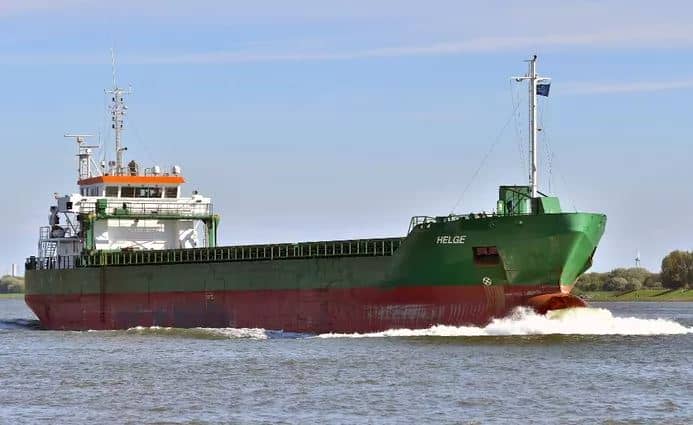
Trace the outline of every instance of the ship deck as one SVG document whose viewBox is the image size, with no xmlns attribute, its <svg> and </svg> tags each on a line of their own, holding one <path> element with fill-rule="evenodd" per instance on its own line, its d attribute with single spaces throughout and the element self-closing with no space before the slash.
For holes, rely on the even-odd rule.
<svg viewBox="0 0 693 425">
<path fill-rule="evenodd" d="M 405 238 L 394 237 L 390 238 L 322 241 L 309 242 L 226 246 L 187 249 L 143 250 L 99 251 L 93 254 L 65 257 L 29 257 L 26 262 L 26 270 L 67 269 L 87 267 L 176 264 L 218 262 L 265 261 L 336 257 L 379 256 L 393 256 Z"/>
</svg>

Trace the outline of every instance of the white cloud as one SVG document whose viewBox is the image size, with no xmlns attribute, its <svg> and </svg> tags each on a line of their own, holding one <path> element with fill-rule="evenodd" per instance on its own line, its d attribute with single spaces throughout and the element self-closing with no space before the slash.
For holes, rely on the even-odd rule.
<svg viewBox="0 0 693 425">
<path fill-rule="evenodd" d="M 665 31 L 654 29 L 646 31 L 641 30 L 631 33 L 622 31 L 559 35 L 482 37 L 459 41 L 427 44 L 339 51 L 297 51 L 277 52 L 227 51 L 160 56 L 150 55 L 131 58 L 132 63 L 190 63 L 194 64 L 211 63 L 264 62 L 275 61 L 296 61 L 301 60 L 310 61 L 343 60 L 413 56 L 455 55 L 471 53 L 485 53 L 498 51 L 556 49 L 575 47 L 608 48 L 633 48 L 652 47 L 667 48 L 687 46 L 693 46 L 693 32 L 688 28 L 682 29 L 670 28 Z"/>
<path fill-rule="evenodd" d="M 242 24 L 244 29 L 282 42 L 249 44 L 242 48 L 211 51 L 196 50 L 183 52 L 173 39 L 165 41 L 156 51 L 123 52 L 120 62 L 135 64 L 204 64 L 258 62 L 329 61 L 377 58 L 454 55 L 515 51 L 525 54 L 529 52 L 562 51 L 581 48 L 600 49 L 665 49 L 693 47 L 693 28 L 688 21 L 685 6 L 664 8 L 645 1 L 629 0 L 561 2 L 537 2 L 530 7 L 521 2 L 482 2 L 471 5 L 455 1 L 434 1 L 435 7 L 415 1 L 397 0 L 381 0 L 373 4 L 359 1 L 326 3 L 315 0 L 299 0 L 291 2 L 261 0 L 256 3 L 201 0 L 192 7 L 190 2 L 155 0 L 148 1 L 124 0 L 125 6 L 110 11 L 108 4 L 94 3 L 87 0 L 16 0 L 0 3 L 0 16 L 46 12 L 50 15 L 56 10 L 73 13 L 62 28 L 73 28 L 70 22 L 112 23 L 112 12 L 134 17 L 151 16 L 157 12 L 159 18 L 144 26 L 123 27 L 145 40 L 160 28 L 182 28 L 189 40 L 195 40 L 197 29 L 212 27 L 233 39 L 244 39 L 231 31 L 227 34 L 229 25 Z M 58 42 L 58 48 L 52 47 L 50 53 L 37 53 L 30 42 L 22 46 L 20 32 L 15 37 L 20 39 L 12 43 L 14 53 L 0 51 L 0 63 L 11 64 L 100 64 L 109 62 L 108 54 L 74 51 L 75 42 L 68 37 L 61 47 L 60 33 L 39 35 L 42 25 L 18 26 L 31 29 L 31 37 Z M 338 18 L 343 20 L 339 31 L 332 33 L 324 24 Z M 191 46 L 206 46 L 205 30 L 200 30 L 199 43 Z M 305 48 L 305 40 L 319 41 L 320 48 Z M 362 24 L 367 28 L 374 25 L 379 29 L 373 32 L 360 31 Z M 185 16 L 185 26 L 171 16 Z M 315 28 L 305 20 L 319 24 Z M 31 16 L 32 24 L 39 19 Z M 60 48 L 71 49 L 60 53 Z"/>
<path fill-rule="evenodd" d="M 655 29 L 644 31 L 640 29 L 634 32 L 621 31 L 574 34 L 554 34 L 542 36 L 514 36 L 480 37 L 457 41 L 436 43 L 359 49 L 305 50 L 287 48 L 279 51 L 269 51 L 267 47 L 230 51 L 200 52 L 159 55 L 153 53 L 149 54 L 121 55 L 121 62 L 133 64 L 208 64 L 260 62 L 315 61 L 354 60 L 376 58 L 454 55 L 508 51 L 523 51 L 560 50 L 583 47 L 604 49 L 625 48 L 641 48 L 645 47 L 664 49 L 693 46 L 693 30 L 689 29 L 668 28 L 666 31 Z M 35 64 L 41 63 L 62 64 L 96 64 L 107 63 L 111 59 L 107 55 L 79 54 L 53 54 L 0 55 L 0 63 Z"/>
</svg>

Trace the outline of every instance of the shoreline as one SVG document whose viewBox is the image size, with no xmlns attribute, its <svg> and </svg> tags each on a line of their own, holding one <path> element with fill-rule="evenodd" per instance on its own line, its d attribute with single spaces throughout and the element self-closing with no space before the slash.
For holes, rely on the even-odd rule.
<svg viewBox="0 0 693 425">
<path fill-rule="evenodd" d="M 679 289 L 669 290 L 671 289 L 642 289 L 627 292 L 615 291 L 575 291 L 574 294 L 589 302 L 597 302 L 601 301 L 610 302 L 618 302 L 622 301 L 635 302 L 693 302 L 693 290 Z"/>
</svg>

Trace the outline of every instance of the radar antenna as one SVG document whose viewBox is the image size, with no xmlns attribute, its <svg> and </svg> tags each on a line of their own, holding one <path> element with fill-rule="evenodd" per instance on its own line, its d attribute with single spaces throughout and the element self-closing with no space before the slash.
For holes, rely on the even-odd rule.
<svg viewBox="0 0 693 425">
<path fill-rule="evenodd" d="M 78 146 L 77 159 L 78 157 L 78 179 L 81 180 L 95 176 L 92 173 L 92 164 L 97 171 L 98 167 L 91 158 L 92 149 L 101 147 L 97 145 L 86 145 L 86 138 L 93 136 L 89 134 L 65 134 L 64 137 L 69 138 L 74 138 Z"/>
</svg>

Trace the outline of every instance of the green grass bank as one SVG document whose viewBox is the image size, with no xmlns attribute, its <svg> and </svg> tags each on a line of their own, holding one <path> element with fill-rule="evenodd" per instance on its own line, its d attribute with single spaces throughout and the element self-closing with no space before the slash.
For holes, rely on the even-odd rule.
<svg viewBox="0 0 693 425">
<path fill-rule="evenodd" d="M 665 289 L 641 289 L 637 290 L 624 292 L 618 291 L 576 291 L 576 294 L 582 297 L 588 301 L 608 301 L 612 302 L 623 301 L 650 301 L 654 302 L 675 301 L 693 301 L 693 289 L 677 289 L 673 290 Z"/>
<path fill-rule="evenodd" d="M 1 277 L 0 278 L 0 296 L 7 294 L 23 294 L 25 289 L 24 278 L 22 277 L 15 277 L 6 275 Z"/>
</svg>

